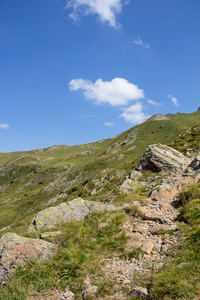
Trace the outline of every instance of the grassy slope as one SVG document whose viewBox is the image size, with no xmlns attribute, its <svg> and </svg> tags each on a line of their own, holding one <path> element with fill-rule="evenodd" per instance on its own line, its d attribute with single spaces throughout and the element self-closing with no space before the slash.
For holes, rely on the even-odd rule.
<svg viewBox="0 0 200 300">
<path fill-rule="evenodd" d="M 160 121 L 147 121 L 142 124 L 138 125 L 115 137 L 105 140 L 89 144 L 72 146 L 55 146 L 48 148 L 24 152 L 0 153 L 0 203 L 1 207 L 0 216 L 0 229 L 12 225 L 1 232 L 12 231 L 19 232 L 27 227 L 34 214 L 47 206 L 57 204 L 60 202 L 67 201 L 78 195 L 94 199 L 105 199 L 107 193 L 116 187 L 133 168 L 144 150 L 149 144 L 156 143 L 169 143 L 186 130 L 200 122 L 200 111 L 192 114 L 182 114 L 178 113 L 176 117 Z M 94 181 L 103 177 L 103 185 L 97 195 L 91 197 L 91 192 L 95 187 Z M 48 201 L 59 194 L 62 196 L 56 198 L 54 202 L 50 203 Z"/>
<path fill-rule="evenodd" d="M 73 172 L 78 169 L 86 173 L 85 178 L 93 172 L 94 176 L 99 177 L 99 171 L 104 168 L 123 169 L 130 169 L 124 165 L 130 163 L 130 168 L 148 144 L 160 142 L 170 143 L 174 138 L 184 130 L 198 123 L 200 118 L 200 114 L 186 115 L 179 114 L 177 119 L 172 120 L 146 122 L 126 132 L 115 138 L 99 143 L 81 146 L 70 147 L 62 146 L 56 149 L 49 148 L 41 152 L 36 150 L 26 153 L 17 153 L 17 156 L 31 155 L 18 162 L 6 164 L 4 172 L 8 176 L 2 176 L 1 180 L 15 181 L 5 188 L 10 195 L 19 195 L 19 200 L 13 203 L 13 209 L 24 209 L 24 217 L 27 213 L 27 208 L 31 208 L 31 198 L 38 207 L 44 202 L 44 198 L 40 195 L 46 195 L 37 189 L 51 181 L 53 176 L 58 176 L 59 172 L 63 172 L 64 166 L 72 162 L 78 164 L 68 173 L 73 178 Z M 81 292 L 84 288 L 83 279 L 86 274 L 90 273 L 93 284 L 98 284 L 101 297 L 114 294 L 116 287 L 113 282 L 112 278 L 105 277 L 102 271 L 97 258 L 101 257 L 125 256 L 131 254 L 125 252 L 126 239 L 121 225 L 126 220 L 127 216 L 125 212 L 111 213 L 95 215 L 80 224 L 70 223 L 61 226 L 63 235 L 57 239 L 59 250 L 57 257 L 49 264 L 40 265 L 34 262 L 26 268 L 17 270 L 17 274 L 12 279 L 0 292 L 1 299 L 20 300 L 25 299 L 28 294 L 37 291 L 47 291 L 51 289 L 64 289 L 68 284 L 76 294 L 77 299 L 81 298 Z M 179 196 L 181 211 L 179 230 L 183 238 L 180 244 L 175 246 L 169 254 L 173 261 L 162 270 L 156 273 L 151 278 L 139 279 L 141 285 L 146 284 L 150 289 L 150 298 L 155 299 L 197 299 L 200 295 L 200 287 L 199 283 L 200 277 L 200 257 L 199 253 L 200 245 L 200 215 L 199 211 L 200 203 L 200 185 L 186 188 Z M 172 143 L 178 148 L 185 149 L 191 148 L 193 144 L 198 145 L 197 140 L 197 129 L 193 129 L 187 133 L 181 136 Z M 86 151 L 86 148 L 95 149 L 95 153 L 89 154 L 99 162 L 97 163 L 86 156 L 80 156 L 80 151 Z M 105 154 L 107 148 L 111 147 L 116 148 L 115 144 L 124 143 L 116 154 Z M 137 138 L 133 144 L 127 145 L 128 135 L 133 135 L 132 131 L 137 132 Z M 124 159 L 108 161 L 121 153 L 125 155 Z M 109 226 L 103 229 L 98 229 L 98 223 L 107 222 Z M 33 178 L 36 182 L 20 189 L 25 182 L 29 183 Z M 134 143 L 138 147 L 130 151 L 124 151 L 129 147 L 133 147 Z M 34 163 L 29 162 L 38 156 L 41 160 Z M 120 286 L 121 291 L 128 293 L 125 286 Z M 9 159 L 16 157 L 11 154 L 6 154 Z M 138 253 L 132 253 L 133 257 L 137 257 Z M 25 191 L 30 195 L 24 196 Z M 41 196 L 41 200 L 34 199 L 40 197 Z M 8 209 L 11 209 L 8 201 Z M 12 231 L 16 229 L 21 227 L 15 227 Z M 16 169 L 14 173 L 13 165 Z M 28 173 L 30 177 L 26 178 Z"/>
</svg>

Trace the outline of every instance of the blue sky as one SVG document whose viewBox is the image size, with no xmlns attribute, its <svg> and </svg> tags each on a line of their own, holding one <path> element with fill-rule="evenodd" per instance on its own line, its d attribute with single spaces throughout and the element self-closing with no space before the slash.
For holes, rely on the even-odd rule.
<svg viewBox="0 0 200 300">
<path fill-rule="evenodd" d="M 179 112 L 188 113 L 195 112 L 200 105 L 200 0 L 191 0 L 70 0 L 0 0 L 0 152 L 7 152 L 19 150 L 28 150 L 47 147 L 57 144 L 71 145 L 92 142 L 114 136 L 158 113 L 162 114 Z"/>
</svg>

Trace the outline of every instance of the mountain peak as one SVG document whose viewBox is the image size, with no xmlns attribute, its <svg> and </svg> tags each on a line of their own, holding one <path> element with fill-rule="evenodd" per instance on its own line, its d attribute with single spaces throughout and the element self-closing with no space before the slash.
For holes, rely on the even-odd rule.
<svg viewBox="0 0 200 300">
<path fill-rule="evenodd" d="M 157 114 L 155 114 L 146 121 L 159 120 L 164 120 L 169 119 L 167 117 L 159 113 Z"/>
</svg>

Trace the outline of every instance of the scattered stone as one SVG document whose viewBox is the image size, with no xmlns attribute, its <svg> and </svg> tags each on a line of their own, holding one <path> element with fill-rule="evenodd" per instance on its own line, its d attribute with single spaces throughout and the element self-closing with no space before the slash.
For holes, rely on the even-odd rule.
<svg viewBox="0 0 200 300">
<path fill-rule="evenodd" d="M 151 253 L 155 246 L 153 242 L 150 240 L 146 241 L 142 246 L 142 250 L 148 254 L 152 254 Z"/>
<path fill-rule="evenodd" d="M 131 280 L 127 279 L 126 278 L 123 282 L 123 284 L 130 284 L 131 282 Z"/>
<path fill-rule="evenodd" d="M 98 224 L 98 229 L 100 229 L 104 228 L 108 226 L 108 223 L 104 222 L 106 223 L 102 223 Z"/>
<path fill-rule="evenodd" d="M 95 189 L 91 192 L 91 196 L 96 194 L 97 192 L 97 190 Z"/>
<path fill-rule="evenodd" d="M 190 264 L 187 262 L 184 262 L 180 263 L 178 266 L 177 264 L 177 268 L 180 268 L 185 267 L 183 266 Z"/>
<path fill-rule="evenodd" d="M 84 284 L 87 284 L 85 285 L 90 286 L 91 285 L 91 281 L 89 275 L 87 275 L 84 279 Z"/>
<path fill-rule="evenodd" d="M 62 235 L 62 231 L 56 231 L 52 232 L 45 232 L 40 234 L 42 235 L 40 235 L 42 239 L 44 239 L 56 237 Z"/>
<path fill-rule="evenodd" d="M 149 232 L 149 226 L 145 225 L 141 225 L 143 224 L 139 225 L 133 228 L 133 230 L 134 232 L 147 233 Z"/>
<path fill-rule="evenodd" d="M 200 153 L 198 153 L 198 154 L 195 158 L 191 163 L 189 166 L 190 167 L 195 170 L 199 170 L 200 168 Z"/>
<path fill-rule="evenodd" d="M 98 287 L 96 286 L 89 286 L 86 290 L 82 292 L 82 298 L 83 300 L 88 299 L 85 297 L 90 296 L 91 296 L 97 293 L 98 289 Z"/>
<path fill-rule="evenodd" d="M 135 180 L 136 180 L 142 177 L 142 173 L 138 171 L 134 170 L 135 171 L 132 171 L 130 175 L 130 179 Z"/>
<path fill-rule="evenodd" d="M 138 287 L 134 287 L 132 291 L 131 290 L 131 294 L 133 294 L 142 299 L 147 299 L 148 295 L 148 292 L 146 288 Z"/>
<path fill-rule="evenodd" d="M 177 225 L 174 224 L 174 225 L 169 226 L 165 229 L 168 231 L 176 231 L 177 229 Z"/>
<path fill-rule="evenodd" d="M 72 291 L 71 292 L 69 288 L 66 288 L 65 293 L 60 296 L 60 299 L 73 300 L 75 300 L 75 295 Z"/>
<path fill-rule="evenodd" d="M 162 239 L 159 237 L 154 237 L 154 238 L 153 242 L 155 247 L 158 252 L 162 251 L 161 250 L 162 243 Z"/>
<path fill-rule="evenodd" d="M 122 183 L 121 187 L 120 185 L 120 189 L 122 192 L 126 192 L 131 190 L 135 190 L 142 187 L 144 187 L 147 185 L 143 182 L 138 182 L 137 179 L 135 180 L 128 178 Z"/>
<path fill-rule="evenodd" d="M 16 268 L 21 267 L 26 267 L 29 261 L 36 258 L 38 262 L 42 262 L 53 257 L 55 254 L 57 249 L 57 245 L 38 239 L 25 238 L 20 236 L 15 233 L 8 233 L 3 235 L 0 241 L 0 282 L 4 281 L 7 277 L 15 272 Z"/>
<path fill-rule="evenodd" d="M 164 263 L 162 262 L 158 262 L 157 264 L 156 262 L 153 266 L 153 270 L 160 270 L 164 265 Z"/>
</svg>

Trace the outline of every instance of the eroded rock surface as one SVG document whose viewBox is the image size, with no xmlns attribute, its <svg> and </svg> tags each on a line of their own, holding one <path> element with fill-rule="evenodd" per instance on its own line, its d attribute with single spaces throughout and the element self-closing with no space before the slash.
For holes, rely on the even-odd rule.
<svg viewBox="0 0 200 300">
<path fill-rule="evenodd" d="M 0 241 L 0 282 L 3 282 L 10 275 L 14 273 L 17 267 L 26 267 L 28 261 L 35 259 L 40 262 L 42 262 L 54 256 L 57 250 L 57 246 L 51 243 L 38 239 L 34 239 L 22 237 L 14 233 L 8 233 L 3 235 Z"/>
</svg>

